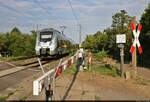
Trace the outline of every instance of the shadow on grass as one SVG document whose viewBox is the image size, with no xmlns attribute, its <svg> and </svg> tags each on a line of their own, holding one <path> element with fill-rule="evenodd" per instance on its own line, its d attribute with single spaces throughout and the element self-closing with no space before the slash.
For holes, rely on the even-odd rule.
<svg viewBox="0 0 150 102">
<path fill-rule="evenodd" d="M 71 83 L 64 96 L 63 95 L 63 100 L 65 100 L 69 94 L 70 91 L 76 79 L 77 75 L 79 71 L 77 67 L 79 66 L 76 66 L 76 72 L 74 74 L 73 79 Z"/>
</svg>

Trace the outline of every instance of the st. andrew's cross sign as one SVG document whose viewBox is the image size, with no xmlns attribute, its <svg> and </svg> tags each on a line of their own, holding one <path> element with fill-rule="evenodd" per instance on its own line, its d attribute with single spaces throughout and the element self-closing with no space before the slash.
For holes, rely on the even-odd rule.
<svg viewBox="0 0 150 102">
<path fill-rule="evenodd" d="M 140 33 L 142 28 L 142 26 L 143 25 L 139 24 L 137 32 L 136 31 L 136 30 L 133 23 L 131 23 L 131 27 L 133 32 L 134 38 L 135 38 L 132 46 L 130 50 L 130 52 L 132 55 L 137 44 L 140 54 L 142 53 L 142 49 L 138 38 L 139 38 Z"/>
</svg>

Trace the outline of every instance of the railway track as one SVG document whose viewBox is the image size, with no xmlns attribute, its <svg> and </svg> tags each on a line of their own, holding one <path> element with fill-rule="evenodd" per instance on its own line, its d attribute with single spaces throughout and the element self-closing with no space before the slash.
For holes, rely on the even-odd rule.
<svg viewBox="0 0 150 102">
<path fill-rule="evenodd" d="M 40 66 L 37 60 L 37 58 L 31 59 L 33 58 L 29 58 L 25 60 L 29 60 L 30 59 L 31 61 L 27 63 L 23 63 L 15 64 L 16 65 L 11 67 L 13 68 L 9 68 L 4 70 L 0 70 L 0 85 L 1 85 L 0 89 L 0 94 L 2 94 L 1 92 L 2 92 L 6 89 L 16 84 L 17 83 L 21 82 L 24 78 L 31 76 L 34 74 L 38 73 L 36 72 L 41 72 Z M 49 58 L 45 59 L 41 59 L 41 62 L 44 68 L 49 67 L 50 67 L 50 65 L 51 63 L 59 60 L 58 58 Z M 62 56 L 64 57 L 68 56 L 66 55 Z M 13 62 L 12 60 L 11 62 Z"/>
<path fill-rule="evenodd" d="M 5 76 L 11 74 L 21 71 L 21 70 L 34 69 L 40 70 L 39 65 L 40 67 L 38 60 L 37 62 L 37 57 L 35 61 L 35 58 L 34 60 L 27 63 L 21 62 L 23 63 L 15 63 L 11 64 L 13 63 L 4 62 L 2 63 L 6 63 L 10 65 L 12 66 L 7 68 L 6 68 L 2 70 L 0 70 L 0 78 Z M 54 58 L 51 58 L 47 60 L 43 59 L 41 59 L 41 62 L 44 67 L 46 64 L 51 62 L 52 61 L 58 60 Z"/>
</svg>

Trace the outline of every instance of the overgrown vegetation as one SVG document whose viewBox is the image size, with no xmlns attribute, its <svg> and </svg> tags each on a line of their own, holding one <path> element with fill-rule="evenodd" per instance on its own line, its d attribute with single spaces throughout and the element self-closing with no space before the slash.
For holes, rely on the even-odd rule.
<svg viewBox="0 0 150 102">
<path fill-rule="evenodd" d="M 92 72 L 96 72 L 104 75 L 109 75 L 115 77 L 120 75 L 120 70 L 118 69 L 114 66 L 109 67 L 107 66 L 93 66 L 91 69 Z"/>
<path fill-rule="evenodd" d="M 150 85 L 150 80 L 140 76 L 139 78 L 139 75 L 136 79 L 136 82 L 141 85 Z"/>
<path fill-rule="evenodd" d="M 77 70 L 77 64 L 72 64 L 71 66 L 66 69 L 63 73 L 66 74 L 74 74 Z"/>
<path fill-rule="evenodd" d="M 94 72 L 99 73 L 105 75 L 109 75 L 113 77 L 119 76 L 120 75 L 120 71 L 117 67 L 113 65 L 108 65 L 102 66 L 98 65 L 100 66 L 94 65 L 93 65 L 91 69 L 91 70 L 86 69 L 88 70 L 84 70 L 84 72 L 92 72 L 96 73 Z M 77 70 L 77 64 L 72 64 L 71 66 L 66 69 L 63 73 L 66 74 L 75 74 L 75 73 Z"/>
<path fill-rule="evenodd" d="M 88 90 L 83 90 L 81 94 L 82 95 L 86 95 L 84 94 L 88 92 Z"/>
<path fill-rule="evenodd" d="M 95 100 L 100 100 L 101 98 L 99 96 L 95 95 L 94 99 L 95 97 Z"/>
<path fill-rule="evenodd" d="M 104 60 L 102 59 L 108 56 L 107 52 L 108 54 L 108 52 L 103 49 L 101 49 L 103 50 L 96 53 L 93 53 L 93 58 L 94 56 L 95 60 L 102 61 Z"/>
<path fill-rule="evenodd" d="M 0 60 L 4 61 L 12 59 L 24 57 L 25 56 L 19 56 L 17 57 L 11 56 L 9 57 L 0 57 Z"/>
<path fill-rule="evenodd" d="M 69 54 L 69 56 L 73 56 L 76 52 L 78 50 L 72 50 Z"/>
<path fill-rule="evenodd" d="M 29 96 L 24 96 L 22 97 L 18 100 L 22 101 L 26 100 L 28 97 Z"/>
</svg>

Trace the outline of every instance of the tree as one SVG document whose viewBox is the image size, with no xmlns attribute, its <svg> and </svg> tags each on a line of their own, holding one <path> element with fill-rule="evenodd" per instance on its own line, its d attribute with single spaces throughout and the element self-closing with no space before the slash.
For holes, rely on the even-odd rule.
<svg viewBox="0 0 150 102">
<path fill-rule="evenodd" d="M 144 11 L 144 12 L 141 17 L 140 22 L 142 26 L 142 28 L 140 36 L 140 40 L 143 51 L 143 53 L 138 60 L 140 60 L 137 62 L 142 62 L 142 65 L 145 66 L 150 67 L 150 62 L 149 64 L 150 56 L 150 52 L 149 54 L 150 50 L 149 46 L 150 42 L 150 4 L 148 4 L 148 6 Z"/>
<path fill-rule="evenodd" d="M 83 42 L 83 46 L 85 49 L 96 50 L 96 45 L 95 47 L 96 43 L 94 36 L 90 35 L 87 35 L 84 43 Z"/>
<path fill-rule="evenodd" d="M 104 33 L 108 35 L 108 44 L 109 54 L 113 55 L 114 57 L 118 57 L 119 59 L 118 55 L 119 57 L 119 52 L 116 42 L 116 35 L 119 34 L 126 34 L 126 38 L 127 40 L 125 46 L 125 51 L 126 57 L 129 61 L 130 57 L 129 51 L 132 41 L 131 43 L 132 39 L 132 34 L 130 26 L 131 18 L 127 13 L 125 10 L 121 10 L 121 12 L 117 13 L 112 16 L 112 20 L 113 19 L 111 27 L 108 28 L 104 30 Z"/>
<path fill-rule="evenodd" d="M 22 34 L 20 30 L 16 27 L 12 29 L 10 33 L 0 33 L 0 51 L 9 51 L 11 52 L 13 56 L 28 56 L 35 55 L 35 51 L 34 47 L 35 49 L 36 37 L 36 31 L 32 30 L 32 32 L 31 30 L 32 34 Z"/>
</svg>

